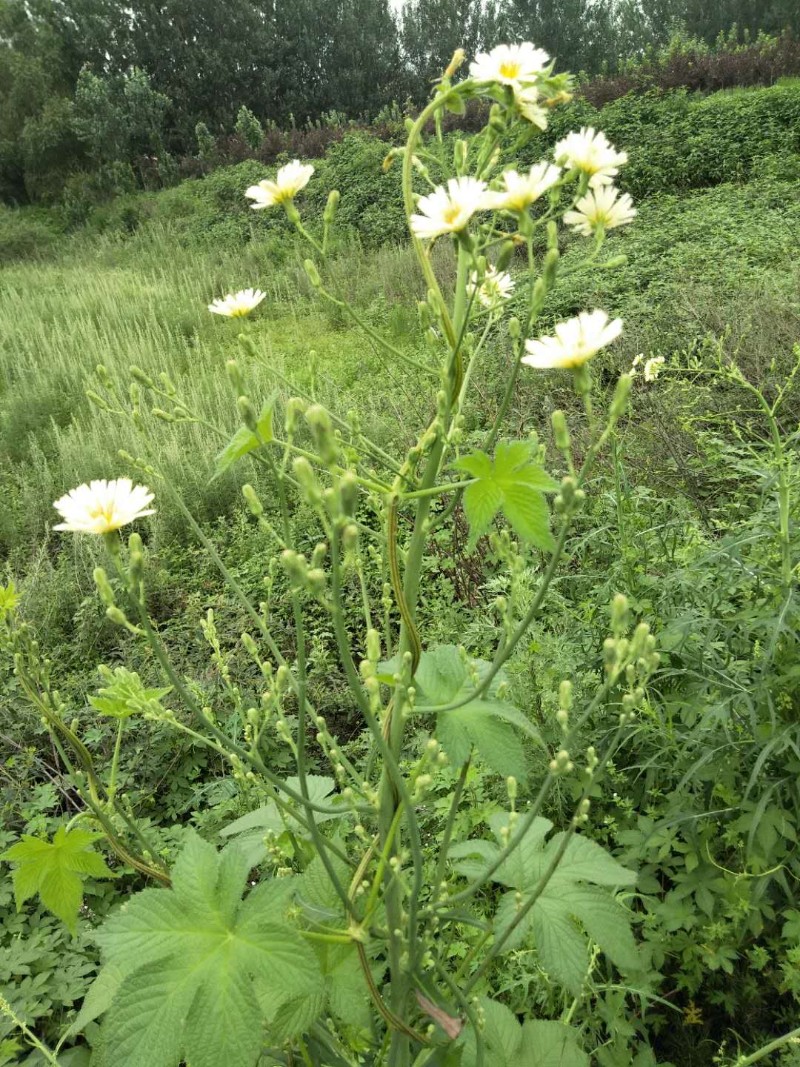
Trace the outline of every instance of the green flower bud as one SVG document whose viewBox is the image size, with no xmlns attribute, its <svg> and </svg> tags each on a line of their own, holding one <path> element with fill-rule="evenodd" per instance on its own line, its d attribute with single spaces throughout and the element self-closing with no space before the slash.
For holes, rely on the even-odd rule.
<svg viewBox="0 0 800 1067">
<path fill-rule="evenodd" d="M 129 369 L 131 375 L 136 382 L 147 388 L 155 388 L 155 384 L 152 378 L 148 375 L 139 367 L 133 364 Z"/>
<path fill-rule="evenodd" d="M 296 478 L 305 494 L 307 501 L 313 505 L 319 504 L 322 499 L 322 490 L 312 466 L 305 457 L 299 456 L 293 462 L 293 471 Z"/>
<path fill-rule="evenodd" d="M 340 480 L 339 486 L 342 510 L 346 516 L 352 516 L 355 512 L 357 507 L 359 495 L 359 487 L 356 478 L 351 472 L 347 472 Z"/>
<path fill-rule="evenodd" d="M 323 214 L 323 221 L 326 226 L 330 226 L 333 223 L 340 200 L 340 194 L 338 190 L 334 189 L 329 194 Z"/>
<path fill-rule="evenodd" d="M 236 360 L 231 359 L 226 362 L 226 373 L 233 386 L 237 396 L 245 394 L 245 386 L 243 376 Z"/>
<path fill-rule="evenodd" d="M 496 270 L 503 271 L 507 268 L 513 257 L 515 252 L 515 243 L 511 240 L 505 240 L 502 244 L 498 253 L 495 265 Z"/>
<path fill-rule="evenodd" d="M 255 517 L 259 517 L 263 514 L 264 508 L 252 485 L 248 483 L 242 486 L 242 494 L 250 511 Z"/>
<path fill-rule="evenodd" d="M 103 567 L 96 567 L 93 572 L 93 578 L 102 602 L 108 606 L 113 606 L 115 602 L 115 597 L 106 572 Z"/>
<path fill-rule="evenodd" d="M 243 422 L 252 433 L 257 433 L 258 418 L 254 407 L 248 396 L 240 395 L 237 399 L 237 408 L 241 417 Z"/>
<path fill-rule="evenodd" d="M 319 288 L 321 285 L 321 279 L 316 266 L 309 258 L 304 261 L 304 268 L 311 284 L 315 288 Z"/>
<path fill-rule="evenodd" d="M 559 251 L 557 247 L 550 247 L 544 257 L 542 271 L 542 278 L 549 289 L 554 284 L 560 257 Z"/>
<path fill-rule="evenodd" d="M 521 337 L 521 325 L 519 319 L 516 317 L 512 317 L 508 323 L 508 331 L 511 338 L 516 341 Z"/>
<path fill-rule="evenodd" d="M 614 596 L 611 606 L 611 626 L 612 630 L 616 635 L 620 635 L 627 629 L 629 608 L 629 602 L 626 596 L 620 593 Z"/>
<path fill-rule="evenodd" d="M 381 651 L 381 647 L 380 634 L 374 628 L 370 628 L 367 633 L 366 644 L 367 654 L 367 658 L 374 663 L 380 659 Z"/>
<path fill-rule="evenodd" d="M 556 445 L 560 451 L 565 452 L 570 448 L 570 438 L 565 416 L 562 410 L 558 409 L 552 412 L 551 419 Z"/>
<path fill-rule="evenodd" d="M 629 374 L 622 374 L 617 381 L 610 409 L 610 414 L 612 419 L 617 419 L 624 414 L 627 404 L 632 384 L 632 376 Z"/>
<path fill-rule="evenodd" d="M 106 610 L 106 615 L 110 621 L 118 625 L 125 627 L 128 625 L 128 621 L 124 613 L 115 605 L 109 605 Z"/>
</svg>

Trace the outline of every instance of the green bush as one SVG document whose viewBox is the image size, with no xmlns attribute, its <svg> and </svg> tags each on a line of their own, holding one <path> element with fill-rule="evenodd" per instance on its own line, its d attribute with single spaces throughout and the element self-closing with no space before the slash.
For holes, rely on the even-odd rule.
<svg viewBox="0 0 800 1067">
<path fill-rule="evenodd" d="M 58 239 L 60 228 L 57 215 L 53 212 L 46 212 L 38 210 L 0 208 L 0 262 L 37 258 L 46 255 L 54 249 Z"/>
</svg>

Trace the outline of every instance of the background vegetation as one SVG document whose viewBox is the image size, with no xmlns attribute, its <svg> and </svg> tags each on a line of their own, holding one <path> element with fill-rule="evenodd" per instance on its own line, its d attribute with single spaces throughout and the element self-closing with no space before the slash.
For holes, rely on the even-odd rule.
<svg viewBox="0 0 800 1067">
<path fill-rule="evenodd" d="M 568 128 L 595 124 L 632 157 L 621 183 L 637 198 L 638 223 L 608 240 L 628 263 L 613 273 L 574 271 L 546 308 L 551 321 L 595 304 L 625 318 L 624 341 L 601 361 L 607 388 L 639 353 L 666 358 L 657 383 L 637 382 L 634 410 L 597 474 L 593 511 L 569 547 L 592 585 L 564 569 L 555 591 L 558 609 L 541 620 L 511 667 L 515 698 L 552 741 L 558 679 L 590 687 L 606 622 L 596 607 L 621 589 L 651 622 L 667 661 L 631 746 L 616 760 L 592 832 L 640 875 L 632 905 L 649 980 L 638 987 L 598 969 L 571 1010 L 528 950 L 512 954 L 500 999 L 550 1018 L 570 1009 L 603 1067 L 724 1063 L 795 1025 L 800 997 L 800 862 L 797 857 L 800 693 L 796 600 L 782 569 L 779 486 L 789 478 L 791 561 L 798 560 L 796 450 L 800 402 L 789 392 L 777 416 L 787 451 L 780 467 L 763 416 L 746 390 L 719 369 L 732 358 L 771 400 L 796 366 L 800 333 L 800 87 L 780 79 L 798 68 L 792 37 L 709 46 L 733 21 L 778 34 L 798 16 L 792 4 L 508 4 L 505 9 L 416 0 L 397 22 L 381 4 L 340 4 L 325 43 L 310 31 L 320 20 L 313 1 L 283 5 L 125 4 L 93 1 L 19 5 L 0 5 L 0 188 L 7 200 L 40 205 L 0 210 L 0 559 L 21 582 L 24 614 L 37 620 L 41 645 L 66 673 L 65 694 L 89 739 L 110 757 L 114 738 L 85 703 L 97 658 L 123 661 L 147 678 L 153 669 L 106 620 L 91 578 L 96 548 L 84 539 L 54 539 L 52 501 L 74 483 L 128 472 L 117 451 L 141 446 L 84 396 L 97 363 L 121 380 L 132 363 L 154 376 L 166 368 L 182 394 L 230 433 L 238 419 L 223 370 L 234 335 L 205 310 L 210 298 L 258 283 L 268 298 L 248 328 L 260 355 L 246 370 L 253 395 L 268 395 L 288 375 L 341 414 L 358 409 L 374 440 L 407 442 L 419 392 L 411 374 L 388 364 L 342 317 L 314 300 L 283 218 L 250 212 L 241 191 L 287 152 L 313 158 L 318 172 L 304 199 L 310 213 L 331 186 L 342 190 L 338 283 L 368 321 L 407 348 L 422 286 L 405 251 L 397 174 L 380 167 L 403 122 L 392 101 L 415 97 L 440 60 L 420 43 L 439 38 L 446 54 L 466 24 L 473 46 L 492 41 L 505 19 L 569 63 L 598 74 L 531 150 L 531 161 Z M 98 965 L 92 927 L 138 880 L 130 871 L 116 880 L 91 882 L 75 938 L 32 902 L 16 913 L 8 878 L 0 882 L 0 990 L 29 1023 L 51 1039 L 83 997 Z M 173 821 L 215 840 L 220 827 L 249 809 L 247 796 L 203 750 L 148 729 L 127 752 L 120 779 L 170 857 L 181 838 Z M 151 609 L 181 667 L 214 693 L 220 682 L 196 633 L 209 606 L 216 611 L 223 645 L 232 650 L 243 624 L 178 510 L 161 508 L 147 526 L 152 565 Z M 212 477 L 220 443 L 209 431 L 154 420 L 149 428 L 182 495 L 241 583 L 259 599 L 267 544 L 238 505 L 240 481 L 259 482 L 256 467 Z M 0 847 L 24 833 L 50 833 L 74 804 L 42 727 L 8 674 L 1 677 Z M 424 607 L 428 629 L 486 656 L 494 637 L 480 607 L 498 591 L 489 544 L 467 552 L 465 531 L 429 544 Z M 317 707 L 348 736 L 349 711 L 322 621 L 314 632 L 312 687 Z M 553 404 L 571 405 L 568 388 L 555 377 L 525 384 L 511 417 L 520 434 L 542 427 Z M 503 391 L 509 353 L 499 344 L 490 355 L 467 429 L 476 435 L 491 422 Z M 476 771 L 469 782 L 476 821 L 496 803 L 490 784 Z M 0 1064 L 35 1063 L 6 1028 L 0 1020 Z M 697 39 L 659 52 L 674 17 Z M 302 68 L 313 56 L 322 72 L 363 70 L 364 85 Z M 387 106 L 379 116 L 364 114 L 377 85 Z M 371 129 L 352 129 L 344 116 L 375 119 Z M 562 795 L 549 814 L 558 821 L 572 799 Z M 791 1045 L 773 1063 L 800 1064 Z M 453 265 L 441 254 L 436 270 L 446 280 Z M 587 743 L 604 727 L 588 724 Z M 567 31 L 583 25 L 580 45 Z"/>
</svg>

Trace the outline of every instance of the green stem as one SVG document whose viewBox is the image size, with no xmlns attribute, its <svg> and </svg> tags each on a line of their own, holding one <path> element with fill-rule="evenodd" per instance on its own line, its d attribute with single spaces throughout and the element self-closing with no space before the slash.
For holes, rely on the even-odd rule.
<svg viewBox="0 0 800 1067">
<path fill-rule="evenodd" d="M 740 1058 L 736 1060 L 735 1067 L 747 1067 L 763 1059 L 771 1053 L 792 1042 L 797 1042 L 800 1037 L 800 1027 L 798 1027 L 780 1037 L 777 1038 L 760 1049 L 744 1058 Z"/>
</svg>

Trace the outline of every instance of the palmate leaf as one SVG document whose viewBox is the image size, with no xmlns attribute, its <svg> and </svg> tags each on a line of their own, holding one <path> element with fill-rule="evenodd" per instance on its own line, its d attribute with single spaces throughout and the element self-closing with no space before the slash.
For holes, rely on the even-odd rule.
<svg viewBox="0 0 800 1067">
<path fill-rule="evenodd" d="M 92 845 L 103 835 L 79 829 L 68 830 L 62 826 L 57 830 L 52 842 L 27 835 L 2 854 L 0 858 L 16 865 L 12 875 L 17 909 L 21 910 L 25 901 L 38 894 L 42 905 L 63 921 L 71 932 L 75 933 L 79 911 L 83 900 L 83 882 L 88 878 L 114 878 L 113 873 L 99 854 L 92 850 Z"/>
<path fill-rule="evenodd" d="M 484 997 L 480 1002 L 485 1023 L 482 1035 L 485 1067 L 589 1067 L 589 1058 L 581 1048 L 575 1031 L 559 1022 L 540 1020 L 527 1020 L 522 1026 L 512 1011 L 503 1004 Z M 464 1051 L 461 1060 L 461 1067 L 477 1067 L 477 1049 L 474 1035 L 469 1027 L 465 1031 Z"/>
<path fill-rule="evenodd" d="M 469 546 L 473 549 L 478 538 L 487 532 L 496 515 L 501 512 L 519 537 L 546 551 L 552 550 L 554 544 L 549 525 L 549 510 L 544 493 L 556 491 L 559 485 L 531 458 L 531 446 L 528 441 L 499 442 L 493 460 L 480 449 L 460 459 L 454 466 L 477 479 L 465 489 L 463 500 L 465 512 L 470 526 Z"/>
<path fill-rule="evenodd" d="M 550 975 L 576 995 L 580 991 L 588 965 L 588 941 L 594 941 L 616 966 L 628 973 L 637 969 L 639 961 L 627 913 L 609 890 L 635 884 L 635 874 L 622 866 L 598 844 L 578 834 L 572 834 L 557 868 L 536 901 L 504 941 L 504 951 L 511 951 L 531 941 L 535 944 L 541 964 Z M 492 875 L 490 879 L 511 889 L 500 900 L 494 921 L 495 935 L 499 937 L 512 926 L 527 896 L 534 892 L 564 841 L 565 833 L 559 833 L 546 840 L 552 825 L 548 820 L 537 817 L 514 853 Z M 456 869 L 470 879 L 477 877 L 494 862 L 502 849 L 509 815 L 499 814 L 489 821 L 498 843 L 482 840 L 459 842 L 450 847 L 450 855 Z"/>
<path fill-rule="evenodd" d="M 99 696 L 89 698 L 89 703 L 99 712 L 118 718 L 127 718 L 135 714 L 145 714 L 158 717 L 164 710 L 159 702 L 172 691 L 172 687 L 145 688 L 138 674 L 120 666 L 112 670 L 106 667 L 100 667 L 101 676 L 106 685 L 98 690 Z"/>
<path fill-rule="evenodd" d="M 194 1067 L 253 1067 L 264 1043 L 263 1015 L 254 987 L 274 988 L 289 996 L 304 993 L 322 983 L 317 956 L 282 918 L 292 888 L 291 879 L 264 883 L 242 899 L 250 869 L 248 857 L 235 845 L 220 853 L 193 834 L 174 867 L 171 889 L 147 889 L 133 896 L 96 934 L 107 965 L 126 975 L 112 995 L 103 1023 L 101 1046 L 115 1067 L 176 1067 L 184 1060 Z"/>
<path fill-rule="evenodd" d="M 501 671 L 493 680 L 486 693 L 465 703 L 462 707 L 438 713 L 436 717 L 436 736 L 454 766 L 461 766 L 468 759 L 473 747 L 490 768 L 503 775 L 512 775 L 522 782 L 526 776 L 526 763 L 518 731 L 537 743 L 542 743 L 537 730 L 522 712 L 495 694 L 504 677 Z M 433 707 L 450 705 L 464 699 L 474 690 L 472 671 L 481 679 L 491 667 L 487 661 L 475 660 L 466 665 L 456 645 L 442 645 L 422 653 L 414 679 L 417 690 L 417 703 Z"/>
</svg>

